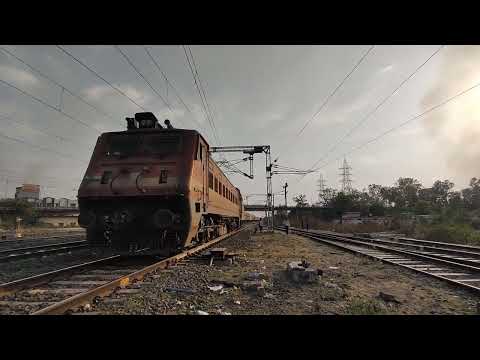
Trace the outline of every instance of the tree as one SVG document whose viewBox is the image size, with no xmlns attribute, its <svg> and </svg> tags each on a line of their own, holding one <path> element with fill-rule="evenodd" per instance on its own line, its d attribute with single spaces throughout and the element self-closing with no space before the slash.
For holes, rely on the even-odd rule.
<svg viewBox="0 0 480 360">
<path fill-rule="evenodd" d="M 307 207 L 308 205 L 308 203 L 306 199 L 306 195 L 305 194 L 301 194 L 293 198 L 294 202 L 296 203 L 296 207 Z"/>
<path fill-rule="evenodd" d="M 437 206 L 443 208 L 448 205 L 448 198 L 452 188 L 454 187 L 454 183 L 447 180 L 442 181 L 436 180 L 431 188 L 432 192 L 432 203 Z"/>
<path fill-rule="evenodd" d="M 337 194 L 337 192 L 335 189 L 331 188 L 325 188 L 321 194 L 320 192 L 320 196 L 322 203 L 322 205 L 326 207 L 329 207 L 332 200 Z"/>
<path fill-rule="evenodd" d="M 369 196 L 372 201 L 378 203 L 383 202 L 387 199 L 384 199 L 383 194 L 384 194 L 383 189 L 384 187 L 380 185 L 375 184 L 371 184 L 369 185 L 368 186 L 368 194 Z"/>
<path fill-rule="evenodd" d="M 416 202 L 417 202 L 418 198 L 419 191 L 422 187 L 421 183 L 417 180 L 412 178 L 399 178 L 396 183 L 397 193 L 397 197 L 395 203 L 397 207 L 404 207 L 409 208 L 414 207 Z"/>
<path fill-rule="evenodd" d="M 354 205 L 354 195 L 348 194 L 342 193 L 344 192 L 339 192 L 334 199 L 332 199 L 330 207 L 331 206 L 332 207 L 334 212 L 338 217 L 342 218 L 342 216 L 345 212 L 353 209 Z"/>
</svg>

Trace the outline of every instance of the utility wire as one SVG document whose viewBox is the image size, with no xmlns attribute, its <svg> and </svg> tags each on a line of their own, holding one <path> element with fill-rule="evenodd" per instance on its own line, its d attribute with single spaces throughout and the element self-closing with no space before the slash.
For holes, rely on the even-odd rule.
<svg viewBox="0 0 480 360">
<path fill-rule="evenodd" d="M 352 153 L 353 152 L 358 150 L 372 143 L 377 141 L 390 133 L 397 130 L 413 121 L 418 119 L 439 108 L 449 103 L 459 97 L 463 95 L 480 86 L 480 82 L 471 87 L 449 98 L 438 104 L 415 116 L 403 122 L 396 126 L 391 128 L 377 136 L 358 146 L 352 149 L 346 153 L 341 157 L 343 157 Z M 316 172 L 322 168 L 328 165 L 327 163 L 321 167 L 314 170 Z"/>
<path fill-rule="evenodd" d="M 12 116 L 8 116 L 0 115 L 0 119 L 9 121 L 13 123 L 15 123 L 30 129 L 34 131 L 38 132 L 50 137 L 54 137 L 60 140 L 61 141 L 67 141 L 69 142 L 76 143 L 72 140 L 55 134 L 49 133 L 41 129 L 34 128 L 27 124 L 26 122 L 20 121 L 18 119 L 14 119 Z"/>
<path fill-rule="evenodd" d="M 0 49 L 20 62 L 26 66 L 30 69 L 59 87 L 80 101 L 87 105 L 91 108 L 95 110 L 104 116 L 109 118 L 113 120 L 117 120 L 117 119 L 86 100 L 82 97 L 75 93 L 45 74 L 22 59 L 10 51 L 3 47 L 0 47 Z"/>
<path fill-rule="evenodd" d="M 211 122 L 213 125 L 214 131 L 218 141 L 221 145 L 221 141 L 219 140 L 218 131 L 215 124 L 213 114 L 210 108 L 210 106 L 207 100 L 207 99 L 204 87 L 201 81 L 201 79 L 198 73 L 198 69 L 192 52 L 190 46 L 188 46 L 189 52 L 195 71 L 197 78 L 199 82 L 200 88 L 203 94 L 203 96 L 205 100 L 209 114 L 210 114 Z"/>
<path fill-rule="evenodd" d="M 193 59 L 191 60 L 188 54 L 185 46 L 183 46 L 184 51 L 187 59 L 188 65 L 192 74 L 196 88 L 197 91 L 201 100 L 202 108 L 203 109 L 206 120 L 209 122 L 212 132 L 213 139 L 221 146 L 221 142 L 219 140 L 212 122 L 208 111 L 207 106 L 203 97 L 203 93 L 201 90 L 199 83 L 201 81 L 197 81 L 197 78 L 196 73 L 198 76 L 198 72 L 194 72 Z"/>
<path fill-rule="evenodd" d="M 2 133 L 0 133 L 0 137 L 4 138 L 8 140 L 27 145 L 33 148 L 36 148 L 43 151 L 54 153 L 60 156 L 71 159 L 79 161 L 86 164 L 88 163 L 84 161 L 77 158 L 75 158 L 67 154 L 61 153 L 55 150 L 54 150 L 47 148 L 42 147 L 34 144 L 32 144 L 22 139 L 14 138 L 6 135 Z"/>
<path fill-rule="evenodd" d="M 392 97 L 397 93 L 402 86 L 406 83 L 439 52 L 444 46 L 443 44 L 436 50 L 404 80 L 387 96 L 370 112 L 358 122 L 341 138 L 327 151 L 325 155 L 316 162 L 312 167 L 312 168 L 322 161 L 331 153 L 347 138 L 357 129 L 364 123 L 375 113 Z"/>
<path fill-rule="evenodd" d="M 51 109 L 60 113 L 66 117 L 76 122 L 80 123 L 86 127 L 94 130 L 99 133 L 101 133 L 99 130 L 84 122 L 68 114 L 52 105 L 37 97 L 19 88 L 12 84 L 0 79 L 0 82 L 6 85 L 15 89 L 24 95 L 29 97 L 46 106 Z"/>
<path fill-rule="evenodd" d="M 174 90 L 175 94 L 179 100 L 183 105 L 188 112 L 192 113 L 192 112 L 180 95 L 174 85 L 170 82 L 165 73 L 164 73 L 159 65 L 150 52 L 147 47 L 143 46 L 144 49 L 147 54 L 163 77 L 166 83 Z"/>
<path fill-rule="evenodd" d="M 373 45 L 366 51 L 351 70 L 343 79 L 324 101 L 320 107 L 311 118 L 305 124 L 297 134 L 297 136 L 301 134 L 311 121 L 322 111 L 329 101 L 343 85 L 346 81 L 353 73 L 363 61 L 372 50 L 374 49 L 375 45 Z"/>
<path fill-rule="evenodd" d="M 459 97 L 462 96 L 480 86 L 480 82 L 450 97 L 436 105 L 431 107 L 423 112 L 391 128 L 377 136 L 363 143 L 358 146 L 353 148 L 349 151 L 343 155 L 325 164 L 318 168 L 313 170 L 313 172 L 317 172 L 331 163 L 337 161 L 345 156 L 350 154 L 372 143 L 377 141 L 390 133 L 391 133 L 408 124 L 413 121 L 418 119 L 439 108 L 449 103 Z M 299 180 L 300 182 L 306 175 Z"/>
<path fill-rule="evenodd" d="M 113 89 L 131 101 L 131 102 L 144 111 L 147 111 L 143 106 L 139 104 L 125 93 L 117 87 L 112 84 L 92 69 L 73 55 L 62 47 L 63 46 L 56 45 L 56 47 L 75 61 L 90 72 L 103 81 Z"/>
<path fill-rule="evenodd" d="M 128 63 L 135 71 L 147 84 L 162 101 L 168 108 L 171 112 L 173 112 L 170 106 L 167 102 L 162 96 L 152 85 L 148 80 L 138 69 L 129 58 L 120 48 L 119 46 L 115 45 L 114 44 L 115 49 L 123 56 Z"/>
</svg>

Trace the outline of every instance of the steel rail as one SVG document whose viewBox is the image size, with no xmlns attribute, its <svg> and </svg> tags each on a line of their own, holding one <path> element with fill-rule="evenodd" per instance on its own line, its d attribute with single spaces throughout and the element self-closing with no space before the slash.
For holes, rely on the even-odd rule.
<svg viewBox="0 0 480 360">
<path fill-rule="evenodd" d="M 320 234 L 302 230 L 298 230 L 294 228 L 290 230 L 296 234 L 307 237 L 320 242 L 328 244 L 355 254 L 359 254 L 386 263 L 402 267 L 449 283 L 456 286 L 478 294 L 480 293 L 480 286 L 475 286 L 468 283 L 471 282 L 480 283 L 480 268 L 473 266 L 425 255 L 415 252 L 396 249 L 387 246 L 369 243 L 356 240 L 331 234 Z M 460 269 L 460 273 L 451 272 L 451 268 Z M 442 264 L 447 269 L 435 267 Z M 284 230 L 284 227 L 275 227 L 279 230 Z M 463 279 L 454 279 L 459 276 L 463 276 Z M 414 257 L 417 261 L 411 259 Z M 473 279 L 468 278 L 473 276 Z"/>
<path fill-rule="evenodd" d="M 120 277 L 101 286 L 90 289 L 83 293 L 78 294 L 34 312 L 32 315 L 58 315 L 63 314 L 69 310 L 77 308 L 89 302 L 98 297 L 106 296 L 113 292 L 118 288 L 123 288 L 132 283 L 143 279 L 148 274 L 160 269 L 165 269 L 183 259 L 208 248 L 217 243 L 233 236 L 244 230 L 244 226 L 240 229 L 218 237 L 208 242 L 185 251 L 181 253 L 160 261 L 127 275 Z"/>
<path fill-rule="evenodd" d="M 49 282 L 51 279 L 60 275 L 64 275 L 80 270 L 87 269 L 91 267 L 100 265 L 100 264 L 104 265 L 109 263 L 120 259 L 122 257 L 119 255 L 115 255 L 109 257 L 75 265 L 44 273 L 13 281 L 6 283 L 0 285 L 0 296 L 3 296 L 12 294 L 30 287 L 41 285 Z"/>
<path fill-rule="evenodd" d="M 442 259 L 453 259 L 457 262 L 475 266 L 480 264 L 480 252 L 476 252 L 457 250 L 456 247 L 450 248 L 448 243 L 445 243 L 445 247 L 430 246 L 412 243 L 405 243 L 401 241 L 383 240 L 384 239 L 368 238 L 348 235 L 340 237 L 371 243 L 382 244 L 388 246 L 406 248 L 412 248 L 419 249 L 416 252 Z M 337 236 L 339 235 L 328 234 L 324 234 L 321 232 L 312 232 L 319 235 L 326 236 Z M 465 258 L 459 258 L 458 256 L 462 256 Z M 445 256 L 450 255 L 452 256 Z"/>
<path fill-rule="evenodd" d="M 80 233 L 76 234 L 71 234 L 59 235 L 43 237 L 23 237 L 15 239 L 4 240 L 0 240 L 0 245 L 12 243 L 17 243 L 31 241 L 45 241 L 59 239 L 71 238 L 80 237 L 85 237 L 85 233 L 78 232 Z"/>
<path fill-rule="evenodd" d="M 83 249 L 89 246 L 86 240 L 79 241 L 56 244 L 52 244 L 43 246 L 38 246 L 22 248 L 12 249 L 0 251 L 0 262 L 4 262 L 14 260 L 37 257 L 52 254 L 65 252 L 73 250 Z"/>
<path fill-rule="evenodd" d="M 408 254 L 430 260 L 440 262 L 438 263 L 447 264 L 451 266 L 456 266 L 463 269 L 467 269 L 471 270 L 475 272 L 480 270 L 479 264 L 477 263 L 470 264 L 460 263 L 455 259 L 455 262 L 450 258 L 439 255 L 432 256 L 432 254 L 426 254 L 421 252 L 415 251 L 411 251 L 396 249 L 396 248 L 383 245 L 379 245 L 372 243 L 354 239 L 348 237 L 344 237 L 332 234 L 323 234 L 297 229 L 292 230 L 300 234 L 300 233 L 321 237 L 329 237 L 335 241 L 339 241 L 361 246 L 371 247 L 375 249 L 381 249 L 387 251 L 404 254 Z"/>
</svg>

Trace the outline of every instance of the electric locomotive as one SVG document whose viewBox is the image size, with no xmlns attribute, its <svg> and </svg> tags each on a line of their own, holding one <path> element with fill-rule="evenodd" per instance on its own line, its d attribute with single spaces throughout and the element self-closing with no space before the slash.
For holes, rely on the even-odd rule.
<svg viewBox="0 0 480 360">
<path fill-rule="evenodd" d="M 168 119 L 161 125 L 152 112 L 136 113 L 134 118 L 127 118 L 127 131 L 103 133 L 99 136 L 84 177 L 78 190 L 79 224 L 87 230 L 87 240 L 92 246 L 111 248 L 120 252 L 170 255 L 185 248 L 221 235 L 239 227 L 243 210 L 242 194 L 232 184 L 210 156 L 208 144 L 201 134 L 195 130 L 174 128 Z"/>
</svg>

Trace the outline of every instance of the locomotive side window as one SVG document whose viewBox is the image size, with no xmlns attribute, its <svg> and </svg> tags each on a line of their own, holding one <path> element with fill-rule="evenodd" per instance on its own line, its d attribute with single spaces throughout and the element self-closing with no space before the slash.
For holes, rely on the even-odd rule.
<svg viewBox="0 0 480 360">
<path fill-rule="evenodd" d="M 212 189 L 214 188 L 213 174 L 210 171 L 209 173 L 209 188 Z"/>
<path fill-rule="evenodd" d="M 168 171 L 169 170 L 161 170 L 159 180 L 159 184 L 167 183 Z"/>
</svg>

